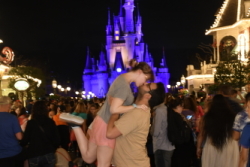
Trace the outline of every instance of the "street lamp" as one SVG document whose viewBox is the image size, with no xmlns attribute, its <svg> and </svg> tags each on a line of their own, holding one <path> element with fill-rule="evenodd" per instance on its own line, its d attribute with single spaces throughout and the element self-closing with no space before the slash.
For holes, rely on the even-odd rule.
<svg viewBox="0 0 250 167">
<path fill-rule="evenodd" d="M 62 87 L 63 86 L 59 85 L 57 87 L 60 91 Z"/>
<path fill-rule="evenodd" d="M 30 86 L 30 85 L 27 80 L 28 79 L 22 78 L 18 78 L 20 79 L 16 79 L 14 85 L 15 88 L 18 92 L 20 96 L 19 96 L 21 101 L 24 105 L 25 107 L 24 99 L 24 95 L 26 92 L 26 91 Z"/>
<path fill-rule="evenodd" d="M 4 71 L 6 71 L 2 68 L 0 68 L 0 97 L 2 97 L 2 89 L 1 84 L 2 78 L 4 74 Z"/>
<path fill-rule="evenodd" d="M 181 84 L 181 82 L 176 82 L 176 85 L 179 87 Z"/>
<path fill-rule="evenodd" d="M 52 86 L 54 90 L 54 94 L 56 94 L 57 82 L 55 79 L 52 81 Z"/>
<path fill-rule="evenodd" d="M 181 78 L 181 83 L 183 86 L 184 89 L 185 87 L 186 79 L 183 74 Z"/>
<path fill-rule="evenodd" d="M 71 88 L 70 87 L 66 87 L 65 92 L 67 95 L 67 92 L 71 90 Z"/>
</svg>

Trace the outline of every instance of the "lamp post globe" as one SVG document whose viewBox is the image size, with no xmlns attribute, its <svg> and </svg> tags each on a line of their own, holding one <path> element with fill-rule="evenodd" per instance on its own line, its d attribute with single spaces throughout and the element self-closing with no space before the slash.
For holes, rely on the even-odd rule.
<svg viewBox="0 0 250 167">
<path fill-rule="evenodd" d="M 62 87 L 63 86 L 59 85 L 57 87 L 60 91 Z"/>
<path fill-rule="evenodd" d="M 54 94 L 56 94 L 57 82 L 55 79 L 53 80 L 52 81 L 52 86 L 54 90 Z"/>
<path fill-rule="evenodd" d="M 185 78 L 183 74 L 181 78 L 181 83 L 185 89 L 186 78 Z"/>
<path fill-rule="evenodd" d="M 54 89 L 57 88 L 57 81 L 54 79 L 52 82 L 52 86 Z"/>
</svg>

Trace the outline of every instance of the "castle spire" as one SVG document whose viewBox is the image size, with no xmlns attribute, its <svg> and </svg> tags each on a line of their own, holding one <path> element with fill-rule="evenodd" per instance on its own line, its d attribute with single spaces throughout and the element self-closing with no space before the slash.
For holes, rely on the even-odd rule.
<svg viewBox="0 0 250 167">
<path fill-rule="evenodd" d="M 99 71 L 105 72 L 106 70 L 107 72 L 107 65 L 105 55 L 103 49 L 100 54 L 100 57 L 98 67 Z"/>
<path fill-rule="evenodd" d="M 139 5 L 137 2 L 137 20 L 135 28 L 136 26 L 136 35 L 137 39 L 136 43 L 140 43 L 141 41 L 142 35 L 143 37 L 142 30 L 141 17 L 139 11 Z"/>
<path fill-rule="evenodd" d="M 133 16 L 134 6 L 135 8 L 134 4 L 134 0 L 126 0 L 125 5 L 124 3 L 124 8 L 126 12 L 125 27 L 126 27 L 125 30 L 126 33 L 133 33 L 134 31 L 134 21 Z"/>
<path fill-rule="evenodd" d="M 160 64 L 161 67 L 167 68 L 166 59 L 164 46 L 163 48 L 163 56 L 161 61 L 162 61 Z"/>
<path fill-rule="evenodd" d="M 119 17 L 123 17 L 123 4 L 122 0 L 120 0 L 120 6 Z"/>
<path fill-rule="evenodd" d="M 137 1 L 137 24 L 141 24 L 141 18 L 139 10 L 139 3 Z"/>
<path fill-rule="evenodd" d="M 84 73 L 88 73 L 92 72 L 92 69 L 93 65 L 92 60 L 90 54 L 89 47 L 87 47 L 87 57 L 86 55 L 87 58 L 85 67 L 84 72 Z"/>
<path fill-rule="evenodd" d="M 108 25 L 106 27 L 106 34 L 108 35 L 112 35 L 112 30 L 111 19 L 110 14 L 110 10 L 108 7 Z"/>
<path fill-rule="evenodd" d="M 108 25 L 112 24 L 111 23 L 110 12 L 110 8 L 108 8 Z"/>
<path fill-rule="evenodd" d="M 148 50 L 148 45 L 146 44 L 145 52 L 144 61 L 148 63 L 150 62 L 150 56 Z"/>
</svg>

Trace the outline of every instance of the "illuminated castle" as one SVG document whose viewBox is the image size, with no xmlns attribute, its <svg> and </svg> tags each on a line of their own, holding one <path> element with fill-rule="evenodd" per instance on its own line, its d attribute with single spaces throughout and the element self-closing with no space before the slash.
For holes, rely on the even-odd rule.
<svg viewBox="0 0 250 167">
<path fill-rule="evenodd" d="M 160 67 L 156 68 L 154 65 L 154 60 L 148 50 L 148 46 L 144 43 L 143 39 L 142 26 L 142 21 L 138 7 L 136 12 L 134 14 L 134 0 L 125 0 L 124 6 L 121 0 L 120 5 L 120 11 L 118 16 L 111 17 L 110 11 L 108 11 L 108 22 L 106 28 L 106 43 L 105 50 L 101 51 L 99 58 L 99 60 L 94 60 L 89 53 L 89 49 L 88 48 L 86 59 L 86 64 L 83 73 L 83 89 L 87 92 L 92 92 L 97 96 L 101 97 L 105 96 L 111 83 L 112 83 L 117 76 L 128 71 L 130 67 L 129 67 L 128 63 L 131 59 L 135 58 L 139 62 L 143 61 L 148 63 L 154 71 L 156 78 L 155 82 L 163 82 L 166 87 L 169 82 L 170 75 L 166 64 L 166 59 L 163 51 Z"/>
</svg>

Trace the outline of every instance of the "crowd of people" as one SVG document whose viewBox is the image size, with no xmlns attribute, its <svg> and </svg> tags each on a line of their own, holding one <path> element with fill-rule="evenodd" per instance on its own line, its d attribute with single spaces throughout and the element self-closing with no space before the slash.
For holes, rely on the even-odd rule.
<svg viewBox="0 0 250 167">
<path fill-rule="evenodd" d="M 13 167 L 40 167 L 69 166 L 70 157 L 66 155 L 62 156 L 58 148 L 66 153 L 72 151 L 82 158 L 86 165 L 90 166 L 107 167 L 111 166 L 122 167 L 205 167 L 211 166 L 216 167 L 244 167 L 249 166 L 250 130 L 250 92 L 244 97 L 229 85 L 221 85 L 216 95 L 205 95 L 197 97 L 193 94 L 186 96 L 174 95 L 165 92 L 165 87 L 161 82 L 153 83 L 154 75 L 151 68 L 147 63 L 130 60 L 131 71 L 120 75 L 112 84 L 107 94 L 106 99 L 76 100 L 67 99 L 30 101 L 26 109 L 20 101 L 11 102 L 10 98 L 4 96 L 0 97 L 0 166 Z M 130 85 L 133 81 L 138 88 L 136 96 L 132 93 Z M 68 161 L 62 161 L 63 157 Z"/>
</svg>

